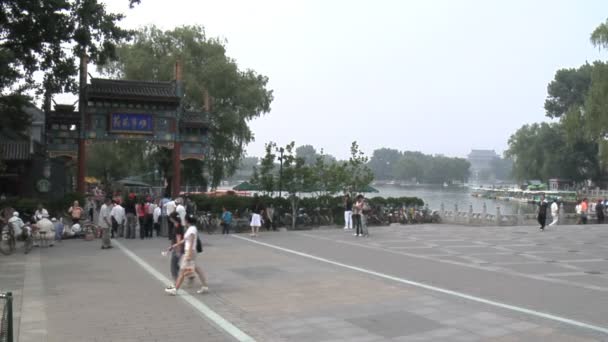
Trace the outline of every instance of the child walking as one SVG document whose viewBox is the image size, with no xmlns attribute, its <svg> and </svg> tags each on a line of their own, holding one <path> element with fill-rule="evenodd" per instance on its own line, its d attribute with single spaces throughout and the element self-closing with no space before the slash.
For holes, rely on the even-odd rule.
<svg viewBox="0 0 608 342">
<path fill-rule="evenodd" d="M 259 214 L 263 211 L 260 211 L 260 213 L 253 212 L 250 225 L 251 225 L 251 232 L 250 236 L 255 237 L 256 237 L 260 227 L 261 227 L 262 223 L 261 215 Z"/>
</svg>

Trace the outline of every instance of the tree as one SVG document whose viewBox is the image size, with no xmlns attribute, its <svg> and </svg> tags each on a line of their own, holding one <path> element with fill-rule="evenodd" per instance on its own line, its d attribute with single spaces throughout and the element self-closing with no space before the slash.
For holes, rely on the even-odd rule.
<svg viewBox="0 0 608 342">
<path fill-rule="evenodd" d="M 374 151 L 368 165 L 373 172 L 376 178 L 386 180 L 395 178 L 394 170 L 395 166 L 401 158 L 401 152 L 395 149 L 382 148 Z"/>
<path fill-rule="evenodd" d="M 25 90 L 35 90 L 39 94 L 45 91 L 54 92 L 75 92 L 77 88 L 75 77 L 77 73 L 77 59 L 85 52 L 93 63 L 103 63 L 116 57 L 115 50 L 117 44 L 130 37 L 131 32 L 120 28 L 117 24 L 125 16 L 106 12 L 105 5 L 94 0 L 28 1 L 6 0 L 0 4 L 0 90 L 1 96 L 22 96 Z M 38 82 L 33 76 L 40 71 L 43 75 L 42 82 Z M 138 1 L 130 1 L 132 5 Z"/>
<path fill-rule="evenodd" d="M 306 165 L 304 159 L 296 157 L 294 149 L 295 143 L 292 142 L 284 147 L 283 164 L 282 187 L 287 193 L 291 204 L 292 218 L 292 228 L 295 228 L 299 198 L 299 194 L 303 192 L 307 192 L 311 191 L 312 175 L 311 167 Z"/>
<path fill-rule="evenodd" d="M 208 91 L 213 101 L 212 113 L 209 117 L 209 141 L 210 147 L 205 166 L 210 172 L 212 186 L 216 187 L 223 178 L 234 173 L 244 153 L 244 147 L 253 140 L 253 135 L 248 125 L 248 121 L 270 111 L 270 105 L 273 99 L 272 91 L 267 89 L 268 78 L 258 74 L 252 70 L 240 70 L 234 60 L 226 56 L 224 43 L 218 39 L 207 37 L 203 26 L 182 26 L 165 32 L 151 25 L 137 32 L 132 43 L 121 45 L 117 50 L 119 61 L 102 66 L 101 71 L 112 77 L 136 80 L 173 80 L 174 65 L 178 60 L 182 62 L 185 92 L 184 101 L 186 109 L 204 111 L 204 92 Z"/>
<path fill-rule="evenodd" d="M 113 182 L 126 177 L 138 175 L 144 172 L 144 166 L 146 163 L 145 142 L 141 141 L 122 141 L 120 142 L 98 142 L 91 145 L 88 152 L 87 169 L 87 174 L 97 178 L 105 185 L 107 190 L 110 190 L 110 186 Z"/>
<path fill-rule="evenodd" d="M 276 146 L 275 142 L 270 142 L 265 145 L 265 156 L 261 160 L 258 176 L 258 184 L 261 190 L 265 192 L 270 194 L 275 191 L 275 164 L 276 156 L 274 153 Z"/>
<path fill-rule="evenodd" d="M 495 178 L 499 180 L 512 180 L 513 161 L 509 158 L 494 158 L 491 162 L 491 171 Z"/>
<path fill-rule="evenodd" d="M 548 95 L 544 105 L 547 117 L 558 118 L 564 115 L 569 111 L 573 109 L 579 109 L 583 107 L 586 95 L 591 84 L 591 80 L 592 66 L 587 63 L 577 69 L 561 69 L 556 72 L 554 80 L 551 81 L 547 87 Z"/>
<path fill-rule="evenodd" d="M 316 149 L 311 145 L 303 145 L 296 148 L 296 157 L 298 158 L 302 158 L 304 161 L 306 165 L 312 165 L 316 163 L 318 155 Z"/>
<path fill-rule="evenodd" d="M 537 123 L 530 125 L 525 125 L 509 138 L 509 148 L 504 155 L 513 159 L 513 175 L 517 180 L 536 179 L 546 181 L 550 178 L 564 178 L 579 182 L 589 179 L 596 179 L 599 175 L 599 167 L 597 158 L 598 146 L 593 143 L 569 142 L 565 127 L 560 123 Z"/>
<path fill-rule="evenodd" d="M 608 19 L 606 22 L 599 25 L 592 33 L 590 39 L 591 43 L 595 46 L 601 48 L 607 49 L 608 47 Z"/>
<path fill-rule="evenodd" d="M 350 192 L 360 192 L 372 182 L 374 178 L 374 174 L 367 165 L 369 159 L 359 147 L 356 141 L 353 141 L 350 149 L 350 157 L 345 166 L 345 180 L 344 189 Z"/>
</svg>

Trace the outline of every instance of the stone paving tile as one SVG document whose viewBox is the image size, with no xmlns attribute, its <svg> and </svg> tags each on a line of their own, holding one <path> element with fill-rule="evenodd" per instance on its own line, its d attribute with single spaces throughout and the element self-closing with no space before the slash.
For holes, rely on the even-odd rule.
<svg viewBox="0 0 608 342">
<path fill-rule="evenodd" d="M 595 335 L 562 325 L 509 312 L 439 294 L 272 250 L 229 237 L 205 236 L 206 248 L 199 261 L 209 276 L 211 294 L 199 297 L 212 309 L 259 341 L 522 341 L 557 340 L 570 341 L 601 340 Z M 183 300 L 163 295 L 163 285 L 140 269 L 118 250 L 100 251 L 97 243 L 70 241 L 61 249 L 49 250 L 48 258 L 42 260 L 41 274 L 48 316 L 49 341 L 201 341 L 230 341 L 230 337 L 198 315 Z M 355 250 L 373 259 L 384 248 L 392 247 L 412 255 L 424 249 L 419 255 L 440 261 L 456 249 L 458 261 L 472 264 L 484 256 L 474 253 L 482 248 L 487 258 L 496 263 L 514 263 L 501 265 L 508 271 L 531 264 L 522 262 L 526 252 L 535 253 L 541 250 L 566 257 L 577 253 L 564 250 L 594 240 L 595 230 L 581 234 L 574 229 L 560 227 L 560 231 L 539 234 L 533 229 L 501 227 L 451 229 L 446 225 L 375 228 L 374 239 L 355 240 L 363 246 L 341 244 L 339 248 Z M 167 242 L 160 240 L 140 241 L 134 240 L 123 243 L 163 274 L 168 274 L 168 259 L 161 257 L 159 251 Z M 306 232 L 337 240 L 348 239 L 342 230 Z M 261 241 L 288 239 L 299 236 L 295 233 L 267 233 L 260 236 Z M 522 248 L 521 255 L 506 253 L 500 246 L 507 248 Z M 542 272 L 561 265 L 541 264 Z M 585 276 L 573 279 L 578 282 L 591 282 Z M 0 275 L 0 285 L 12 279 Z M 411 248 L 417 245 L 433 245 L 423 249 Z M 19 276 L 13 276 L 12 280 L 19 284 Z M 450 265 L 456 271 L 462 266 Z M 317 240 L 309 239 L 307 243 L 314 244 Z M 0 260 L 0 273 L 5 267 Z M 363 248 L 366 244 L 376 249 Z"/>
</svg>

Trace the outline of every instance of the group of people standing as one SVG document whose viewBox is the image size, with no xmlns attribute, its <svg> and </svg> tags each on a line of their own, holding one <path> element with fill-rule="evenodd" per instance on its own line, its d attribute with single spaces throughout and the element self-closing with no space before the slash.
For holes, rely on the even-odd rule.
<svg viewBox="0 0 608 342">
<path fill-rule="evenodd" d="M 356 231 L 353 235 L 359 237 L 364 236 L 363 222 L 364 218 L 364 211 L 368 209 L 363 195 L 360 194 L 356 196 L 354 201 L 351 199 L 350 194 L 346 194 L 344 198 L 344 209 L 345 207 L 344 217 L 345 223 L 344 230 L 353 230 L 353 226 Z"/>
<path fill-rule="evenodd" d="M 173 236 L 176 225 L 175 221 L 178 221 L 181 226 L 185 226 L 187 211 L 183 198 L 172 199 L 167 196 L 158 199 L 154 201 L 150 196 L 138 198 L 135 194 L 131 193 L 123 203 L 120 197 L 110 198 L 105 198 L 104 202 L 99 211 L 98 224 L 102 230 L 102 249 L 111 248 L 110 238 L 117 238 L 135 239 L 139 235 L 140 240 L 161 236 L 161 226 L 166 225 L 166 231 L 170 238 Z M 177 219 L 171 219 L 173 213 L 177 214 Z"/>
<path fill-rule="evenodd" d="M 596 203 L 592 203 L 586 198 L 585 198 L 576 205 L 575 209 L 577 216 L 577 220 L 576 224 L 587 224 L 589 215 L 596 214 L 598 224 L 604 223 L 605 217 L 605 211 L 608 204 L 608 200 L 599 199 Z M 550 210 L 552 221 L 548 226 L 558 225 L 560 205 L 559 204 L 560 198 L 553 199 L 550 205 L 543 194 L 540 199 L 538 207 L 537 219 L 540 225 L 540 230 L 543 232 L 546 226 L 548 208 Z"/>
</svg>

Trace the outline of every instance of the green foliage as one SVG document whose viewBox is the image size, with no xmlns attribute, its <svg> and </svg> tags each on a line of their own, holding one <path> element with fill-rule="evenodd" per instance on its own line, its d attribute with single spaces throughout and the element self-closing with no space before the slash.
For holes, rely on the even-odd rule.
<svg viewBox="0 0 608 342">
<path fill-rule="evenodd" d="M 441 184 L 455 180 L 464 181 L 468 178 L 470 164 L 465 159 L 426 155 L 420 152 L 405 151 L 403 152 L 396 150 L 383 148 L 374 151 L 373 156 L 368 164 L 374 172 L 374 177 L 381 179 L 393 179 L 407 181 L 416 181 L 421 183 L 436 184 Z"/>
<path fill-rule="evenodd" d="M 584 104 L 586 95 L 591 83 L 592 66 L 587 63 L 577 69 L 561 69 L 556 72 L 554 80 L 550 82 L 547 88 L 548 96 L 544 105 L 547 117 L 558 118 L 566 114 L 569 110 L 581 108 Z"/>
<path fill-rule="evenodd" d="M 514 158 L 514 165 L 513 169 L 514 175 L 518 180 L 535 179 L 546 181 L 551 178 L 562 178 L 577 181 L 597 178 L 599 169 L 597 158 L 598 144 L 582 141 L 568 141 L 567 132 L 563 124 L 559 123 L 537 123 L 529 125 L 525 125 L 509 138 L 509 148 L 506 152 L 506 156 Z"/>
<path fill-rule="evenodd" d="M 274 152 L 276 148 L 276 144 L 274 142 L 270 142 L 265 145 L 265 156 L 261 160 L 257 179 L 253 180 L 264 192 L 268 193 L 272 193 L 275 189 L 278 189 L 278 183 L 275 188 L 275 163 L 276 155 Z"/>
<path fill-rule="evenodd" d="M 590 39 L 591 42 L 594 46 L 606 49 L 607 47 L 608 49 L 608 19 L 606 22 L 599 25 L 592 33 Z"/>
<path fill-rule="evenodd" d="M 9 93 L 18 94 L 27 89 L 37 89 L 39 94 L 45 89 L 52 92 L 75 91 L 77 87 L 75 77 L 77 73 L 76 57 L 80 57 L 85 51 L 92 62 L 101 63 L 114 58 L 116 44 L 130 37 L 131 32 L 122 29 L 116 25 L 125 16 L 106 12 L 105 5 L 94 0 L 31 1 L 6 0 L 1 3 L 0 20 L 0 91 L 2 95 Z M 36 72 L 43 72 L 42 83 L 33 77 Z"/>
<path fill-rule="evenodd" d="M 297 147 L 295 151 L 296 153 L 296 157 L 299 158 L 303 159 L 305 164 L 308 165 L 312 165 L 316 163 L 318 155 L 316 149 L 311 145 L 304 145 Z"/>
<path fill-rule="evenodd" d="M 385 180 L 397 178 L 394 171 L 396 167 L 397 163 L 401 162 L 402 157 L 402 153 L 396 149 L 382 148 L 374 151 L 368 165 L 374 174 L 375 178 Z M 408 177 L 404 179 L 412 178 L 413 177 Z"/>
<path fill-rule="evenodd" d="M 119 61 L 104 65 L 101 69 L 105 74 L 120 78 L 136 80 L 170 80 L 174 78 L 174 66 L 179 59 L 183 64 L 183 72 L 185 95 L 184 99 L 186 109 L 204 111 L 204 93 L 207 89 L 212 99 L 212 113 L 209 117 L 209 138 L 210 148 L 205 167 L 209 170 L 212 186 L 217 186 L 222 179 L 234 173 L 243 155 L 245 146 L 253 140 L 253 135 L 248 125 L 248 121 L 270 111 L 270 105 L 273 99 L 272 91 L 267 89 L 268 78 L 258 74 L 251 70 L 240 70 L 234 60 L 226 56 L 224 43 L 217 38 L 208 38 L 202 26 L 184 26 L 165 31 L 152 26 L 138 31 L 132 43 L 121 45 L 117 50 Z M 165 168 L 166 174 L 171 171 Z"/>
</svg>

